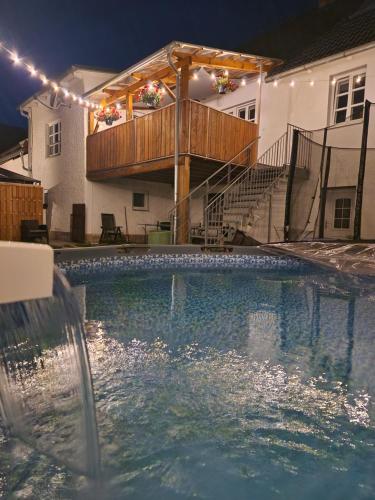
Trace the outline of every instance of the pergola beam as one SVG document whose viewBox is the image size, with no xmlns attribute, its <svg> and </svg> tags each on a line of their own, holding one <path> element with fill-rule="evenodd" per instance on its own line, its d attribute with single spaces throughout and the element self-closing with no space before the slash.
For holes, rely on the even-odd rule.
<svg viewBox="0 0 375 500">
<path fill-rule="evenodd" d="M 255 63 L 243 61 L 237 61 L 232 59 L 226 58 L 221 58 L 206 56 L 192 54 L 191 59 L 193 64 L 197 64 L 202 66 L 211 67 L 219 69 L 225 69 L 242 70 L 248 72 L 259 73 L 259 65 Z M 174 51 L 174 56 L 180 57 L 187 56 L 182 52 Z"/>
<path fill-rule="evenodd" d="M 108 91 L 111 95 L 110 99 L 107 102 L 108 105 L 116 101 L 121 101 L 126 99 L 127 94 L 133 93 L 145 85 L 150 81 L 159 81 L 171 75 L 173 72 L 172 67 L 168 66 L 146 76 L 142 79 L 128 86 L 123 90 L 119 90 L 115 92 L 111 91 Z M 191 62 L 191 58 L 184 56 L 184 58 L 176 62 L 176 67 L 181 67 L 186 65 Z M 107 93 L 107 89 L 102 90 Z"/>
</svg>

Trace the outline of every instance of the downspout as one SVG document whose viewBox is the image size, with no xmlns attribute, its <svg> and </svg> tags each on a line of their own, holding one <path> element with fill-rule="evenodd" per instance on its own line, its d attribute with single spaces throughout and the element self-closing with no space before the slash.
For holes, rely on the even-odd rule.
<svg viewBox="0 0 375 500">
<path fill-rule="evenodd" d="M 23 109 L 19 108 L 20 114 L 24 117 L 28 119 L 28 166 L 26 167 L 24 166 L 24 162 L 23 153 L 21 154 L 22 164 L 22 168 L 30 173 L 31 177 L 32 175 L 32 124 L 32 120 L 31 109 L 29 113 L 24 112 Z"/>
<path fill-rule="evenodd" d="M 179 159 L 179 149 L 180 115 L 180 73 L 179 71 L 173 62 L 172 57 L 172 51 L 175 46 L 171 46 L 167 52 L 168 62 L 170 66 L 176 75 L 176 94 L 175 117 L 175 137 L 174 160 L 174 203 L 176 208 L 178 200 L 178 181 Z M 174 213 L 173 228 L 173 244 L 177 244 L 177 208 Z"/>
</svg>

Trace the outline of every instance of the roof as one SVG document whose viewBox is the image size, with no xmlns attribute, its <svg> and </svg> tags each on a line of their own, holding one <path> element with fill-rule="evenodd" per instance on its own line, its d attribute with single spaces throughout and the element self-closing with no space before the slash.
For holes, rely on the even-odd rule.
<svg viewBox="0 0 375 500">
<path fill-rule="evenodd" d="M 0 182 L 14 183 L 29 184 L 39 184 L 42 183 L 38 180 L 10 171 L 1 167 L 0 168 Z"/>
<path fill-rule="evenodd" d="M 28 152 L 28 140 L 26 139 L 22 141 L 21 141 L 11 148 L 1 153 L 0 154 L 0 165 L 5 163 L 9 161 L 9 160 L 13 160 L 27 154 Z"/>
<path fill-rule="evenodd" d="M 23 128 L 4 124 L 0 124 L 0 154 L 8 150 L 13 147 L 18 146 L 19 142 L 27 138 L 27 130 Z"/>
<path fill-rule="evenodd" d="M 106 68 L 96 67 L 81 65 L 72 65 L 65 71 L 61 74 L 51 79 L 59 83 L 63 80 L 68 76 L 76 71 L 87 71 L 103 73 L 107 73 L 113 75 L 117 74 L 119 70 L 114 70 Z M 38 96 L 46 92 L 46 89 L 43 85 L 40 90 L 31 96 L 19 105 L 19 109 L 21 109 Z"/>
<path fill-rule="evenodd" d="M 288 59 L 281 65 L 272 69 L 268 76 L 274 76 L 334 55 L 348 51 L 357 47 L 364 46 L 375 41 L 375 1 L 366 2 L 355 12 L 341 20 L 323 34 L 319 36 L 311 43 L 296 54 Z"/>
<path fill-rule="evenodd" d="M 250 54 L 242 52 L 235 52 L 177 41 L 174 41 L 132 66 L 119 73 L 114 77 L 92 89 L 84 95 L 85 98 L 90 97 L 100 99 L 107 96 L 106 91 L 111 95 L 117 92 L 126 92 L 128 88 L 135 86 L 158 74 L 162 74 L 163 70 L 172 72 L 169 61 L 169 53 L 174 64 L 183 58 L 191 58 L 192 62 L 191 67 L 207 68 L 220 68 L 226 62 L 230 61 L 234 69 L 230 71 L 231 78 L 239 78 L 247 74 L 258 73 L 261 65 L 266 69 L 282 62 L 279 59 Z"/>
</svg>

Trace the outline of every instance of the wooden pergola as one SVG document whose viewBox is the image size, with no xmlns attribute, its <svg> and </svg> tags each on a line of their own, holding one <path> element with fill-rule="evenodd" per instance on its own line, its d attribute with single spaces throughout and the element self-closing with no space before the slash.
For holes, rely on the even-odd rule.
<svg viewBox="0 0 375 500">
<path fill-rule="evenodd" d="M 133 109 L 134 95 L 149 82 L 159 82 L 175 104 L 174 109 L 175 117 L 173 124 L 176 128 L 173 134 L 175 140 L 173 163 L 168 155 L 163 158 L 157 156 L 157 161 L 151 163 L 147 159 L 147 164 L 129 160 L 126 164 L 127 168 L 126 172 L 122 168 L 122 176 L 129 175 L 139 175 L 143 172 L 153 172 L 169 168 L 174 166 L 177 180 L 175 187 L 175 202 L 179 204 L 178 217 L 183 222 L 189 215 L 189 205 L 182 202 L 190 191 L 190 166 L 193 153 L 188 147 L 179 146 L 189 134 L 189 144 L 190 146 L 191 120 L 187 116 L 187 112 L 191 115 L 194 102 L 186 103 L 189 98 L 189 82 L 196 70 L 202 68 L 209 72 L 214 72 L 216 76 L 225 72 L 231 79 L 250 78 L 257 74 L 267 73 L 271 68 L 282 61 L 270 58 L 206 47 L 182 42 L 173 42 L 165 47 L 90 91 L 84 97 L 108 107 L 112 104 L 121 104 L 126 110 L 126 117 L 127 123 L 133 119 Z M 94 117 L 94 112 L 89 112 L 89 135 L 95 134 L 97 130 Z M 258 131 L 243 134 L 246 145 Z M 218 154 L 217 161 L 224 161 L 230 158 L 231 152 L 227 151 L 221 159 Z M 99 179 L 99 165 L 89 177 Z M 186 242 L 187 235 L 182 233 L 179 237 L 180 244 Z M 237 140 L 238 130 L 233 130 L 233 143 Z M 120 169 L 125 163 L 122 159 L 116 168 Z M 90 154 L 88 147 L 88 158 L 94 158 L 94 154 Z M 213 154 L 207 154 L 207 159 L 212 159 Z M 232 120 L 241 120 L 227 115 Z M 232 124 L 228 124 L 227 129 L 230 130 Z M 236 152 L 241 150 L 239 143 Z M 176 89 L 178 80 L 180 86 Z M 187 223 L 182 225 L 187 228 Z M 224 140 L 218 137 L 218 141 Z"/>
</svg>

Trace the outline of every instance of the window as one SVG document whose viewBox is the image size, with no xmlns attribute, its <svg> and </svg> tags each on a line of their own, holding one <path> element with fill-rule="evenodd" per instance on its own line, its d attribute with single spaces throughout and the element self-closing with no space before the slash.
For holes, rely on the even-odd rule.
<svg viewBox="0 0 375 500">
<path fill-rule="evenodd" d="M 57 121 L 52 123 L 48 124 L 47 150 L 47 156 L 55 156 L 61 153 L 61 121 Z"/>
<path fill-rule="evenodd" d="M 237 110 L 237 115 L 239 118 L 247 120 L 251 122 L 255 122 L 256 116 L 256 106 L 255 101 L 251 101 L 250 103 L 246 103 L 243 105 L 238 107 Z"/>
<path fill-rule="evenodd" d="M 361 119 L 363 115 L 365 96 L 366 73 L 361 72 L 356 72 L 337 80 L 335 87 L 333 118 L 334 124 L 342 123 L 348 120 L 354 120 Z"/>
<path fill-rule="evenodd" d="M 133 210 L 148 210 L 148 193 L 140 192 L 133 192 L 132 197 L 132 206 Z"/>
<path fill-rule="evenodd" d="M 350 225 L 351 207 L 351 198 L 339 198 L 335 200 L 334 228 L 339 229 L 349 229 Z"/>
</svg>

